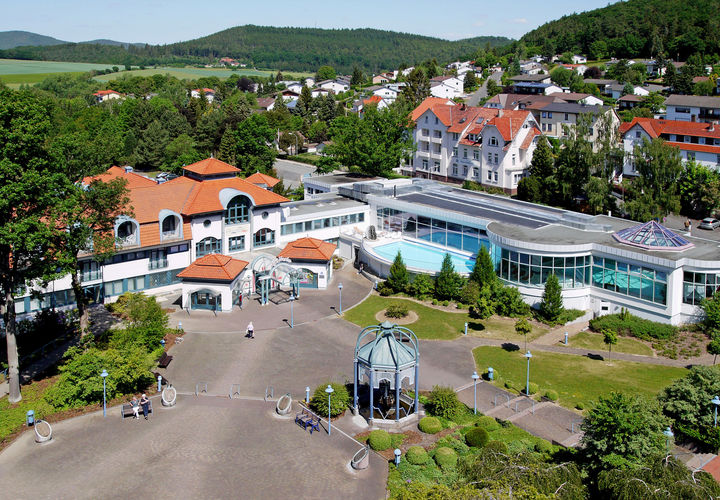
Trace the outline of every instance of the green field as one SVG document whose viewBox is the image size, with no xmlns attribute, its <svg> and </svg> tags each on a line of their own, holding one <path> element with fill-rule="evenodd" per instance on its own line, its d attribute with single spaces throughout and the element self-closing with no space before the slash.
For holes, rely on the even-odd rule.
<svg viewBox="0 0 720 500">
<path fill-rule="evenodd" d="M 95 77 L 96 80 L 106 82 L 117 78 L 123 75 L 140 76 L 150 76 L 158 74 L 168 74 L 179 79 L 196 79 L 204 77 L 217 77 L 222 79 L 230 77 L 231 75 L 246 76 L 259 76 L 266 77 L 277 72 L 271 71 L 264 71 L 244 68 L 234 71 L 229 69 L 215 68 L 194 68 L 190 67 L 184 68 L 178 68 L 165 67 L 149 69 L 126 71 L 116 74 L 99 75 Z M 299 77 L 312 76 L 312 73 L 294 73 L 288 76 Z"/>
<path fill-rule="evenodd" d="M 595 350 L 606 351 L 608 346 L 604 343 L 604 338 L 602 334 L 583 331 L 574 336 L 569 339 L 569 347 L 584 348 Z M 649 346 L 635 339 L 627 337 L 619 337 L 616 345 L 612 346 L 612 352 L 619 352 L 649 356 L 653 356 L 653 351 Z"/>
<path fill-rule="evenodd" d="M 375 314 L 393 304 L 403 304 L 418 315 L 418 320 L 406 326 L 410 329 L 421 339 L 450 340 L 458 337 L 464 333 L 464 322 L 468 322 L 468 335 L 472 336 L 505 340 L 509 340 L 519 343 L 524 342 L 524 338 L 517 334 L 514 329 L 515 319 L 494 317 L 483 320 L 472 319 L 467 313 L 459 312 L 449 312 L 426 306 L 410 300 L 399 298 L 389 298 L 371 295 L 366 300 L 343 314 L 345 319 L 362 327 L 378 324 Z M 536 338 L 547 332 L 548 329 L 532 324 L 533 331 L 528 335 L 528 341 L 532 341 Z"/>
<path fill-rule="evenodd" d="M 541 395 L 547 389 L 555 389 L 560 396 L 559 403 L 567 407 L 573 407 L 580 401 L 587 407 L 601 395 L 607 395 L 611 392 L 621 392 L 638 394 L 653 397 L 674 380 L 687 375 L 687 370 L 682 368 L 615 360 L 590 359 L 589 357 L 534 351 L 530 363 L 530 381 L 539 385 Z M 500 380 L 496 383 L 501 385 L 506 381 L 511 382 L 514 388 L 521 389 L 525 386 L 527 362 L 520 350 L 510 352 L 498 347 L 483 346 L 472 350 L 479 371 L 484 371 L 491 366 Z"/>
</svg>

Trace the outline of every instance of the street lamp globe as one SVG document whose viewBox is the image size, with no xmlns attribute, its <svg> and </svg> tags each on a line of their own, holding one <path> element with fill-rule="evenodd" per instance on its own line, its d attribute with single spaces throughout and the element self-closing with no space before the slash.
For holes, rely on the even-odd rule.
<svg viewBox="0 0 720 500">
<path fill-rule="evenodd" d="M 100 374 L 103 379 L 107 377 L 108 375 L 108 373 L 104 368 L 101 374 Z"/>
<path fill-rule="evenodd" d="M 477 373 L 476 371 L 472 374 L 471 378 L 475 381 L 477 381 L 480 377 Z"/>
</svg>

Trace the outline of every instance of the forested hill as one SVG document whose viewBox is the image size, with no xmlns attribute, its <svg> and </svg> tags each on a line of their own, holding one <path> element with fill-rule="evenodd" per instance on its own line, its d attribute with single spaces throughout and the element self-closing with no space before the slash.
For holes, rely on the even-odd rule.
<svg viewBox="0 0 720 500">
<path fill-rule="evenodd" d="M 63 44 L 68 43 L 52 37 L 25 31 L 4 31 L 0 33 L 0 49 L 7 49 L 19 46 L 27 45 L 40 46 Z"/>
<path fill-rule="evenodd" d="M 545 24 L 523 36 L 520 40 L 528 45 L 543 46 L 543 53 L 562 53 L 568 51 L 576 51 L 588 54 L 593 58 L 614 56 L 619 58 L 653 56 L 661 52 L 665 57 L 683 60 L 694 53 L 711 54 L 720 53 L 720 0 L 630 0 L 626 2 L 618 2 L 603 8 L 563 17 Z"/>
<path fill-rule="evenodd" d="M 231 57 L 259 68 L 270 68 L 288 71 L 314 71 L 321 65 L 331 65 L 341 72 L 350 73 L 355 65 L 366 71 L 374 72 L 396 68 L 401 64 L 411 65 L 434 58 L 441 62 L 471 55 L 487 44 L 498 46 L 508 44 L 513 40 L 502 37 L 480 37 L 456 41 L 450 41 L 417 35 L 371 29 L 343 29 L 283 28 L 248 25 L 228 29 L 202 38 L 168 45 L 122 47 L 86 44 L 68 44 L 44 47 L 21 47 L 0 51 L 0 58 L 26 59 L 144 65 L 182 63 L 215 62 L 222 57 Z"/>
</svg>

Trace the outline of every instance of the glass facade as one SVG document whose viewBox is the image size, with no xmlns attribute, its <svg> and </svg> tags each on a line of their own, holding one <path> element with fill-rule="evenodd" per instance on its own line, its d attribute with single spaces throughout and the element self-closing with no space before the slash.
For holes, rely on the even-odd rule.
<svg viewBox="0 0 720 500">
<path fill-rule="evenodd" d="M 667 303 L 667 276 L 665 272 L 642 266 L 634 265 L 608 258 L 593 257 L 592 285 L 599 288 L 664 305 Z"/>
<path fill-rule="evenodd" d="M 351 214 L 312 220 L 281 225 L 281 235 L 285 235 L 305 232 L 313 230 L 358 223 L 359 222 L 364 222 L 365 213 L 358 213 L 354 214 Z"/>
<path fill-rule="evenodd" d="M 720 274 L 714 273 L 708 273 L 690 272 L 686 271 L 683 275 L 683 303 L 695 305 L 700 305 L 705 298 L 711 298 L 720 286 Z"/>
<path fill-rule="evenodd" d="M 474 254 L 478 252 L 481 245 L 489 248 L 489 243 L 486 236 L 486 231 L 477 227 L 463 225 L 438 219 L 418 215 L 414 213 L 387 208 L 377 208 L 378 226 L 387 231 L 400 231 L 403 237 L 428 241 L 444 247 L 470 252 Z"/>
<path fill-rule="evenodd" d="M 496 264 L 497 273 L 503 280 L 516 284 L 543 287 L 550 274 L 556 274 L 563 288 L 578 288 L 588 286 L 590 281 L 590 265 L 591 259 L 590 254 L 570 257 L 562 257 L 544 256 L 513 251 L 501 248 L 500 258 Z"/>
</svg>

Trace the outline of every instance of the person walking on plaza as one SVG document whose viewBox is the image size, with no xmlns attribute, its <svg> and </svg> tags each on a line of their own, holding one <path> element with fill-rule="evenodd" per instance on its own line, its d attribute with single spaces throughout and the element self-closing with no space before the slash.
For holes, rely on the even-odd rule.
<svg viewBox="0 0 720 500">
<path fill-rule="evenodd" d="M 139 403 L 137 397 L 134 395 L 131 401 L 132 408 L 133 412 L 133 419 L 139 419 Z"/>
<path fill-rule="evenodd" d="M 144 416 L 145 419 L 148 420 L 149 402 L 149 400 L 145 393 L 143 393 L 140 400 L 140 404 L 142 408 Z"/>
<path fill-rule="evenodd" d="M 252 321 L 248 324 L 247 329 L 247 333 L 248 337 L 254 339 L 254 326 L 252 322 Z"/>
</svg>

